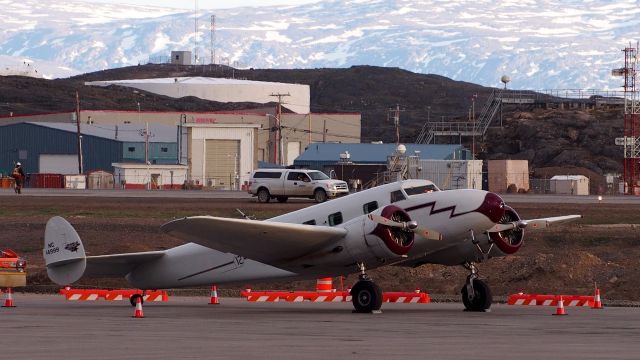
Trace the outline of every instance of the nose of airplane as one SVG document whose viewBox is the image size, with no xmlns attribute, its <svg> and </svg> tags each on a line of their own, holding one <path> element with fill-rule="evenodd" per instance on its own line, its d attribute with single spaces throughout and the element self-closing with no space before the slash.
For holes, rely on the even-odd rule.
<svg viewBox="0 0 640 360">
<path fill-rule="evenodd" d="M 504 202 L 502 198 L 496 194 L 488 191 L 483 202 L 477 211 L 483 214 L 493 222 L 498 223 L 503 216 L 505 211 L 505 206 Z"/>
</svg>

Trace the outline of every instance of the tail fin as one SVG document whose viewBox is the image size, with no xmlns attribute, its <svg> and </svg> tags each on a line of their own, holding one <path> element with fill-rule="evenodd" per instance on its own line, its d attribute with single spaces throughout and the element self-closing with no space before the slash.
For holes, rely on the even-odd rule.
<svg viewBox="0 0 640 360">
<path fill-rule="evenodd" d="M 46 225 L 43 254 L 49 278 L 54 282 L 60 285 L 65 285 L 73 283 L 82 277 L 86 268 L 86 260 L 85 251 L 81 240 L 74 228 L 68 221 L 61 217 L 56 216 L 49 219 Z"/>
</svg>

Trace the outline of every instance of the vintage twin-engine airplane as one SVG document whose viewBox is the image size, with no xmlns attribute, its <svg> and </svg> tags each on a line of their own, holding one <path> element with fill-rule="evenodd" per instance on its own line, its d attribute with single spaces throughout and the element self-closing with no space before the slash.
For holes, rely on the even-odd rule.
<svg viewBox="0 0 640 360">
<path fill-rule="evenodd" d="M 539 228 L 579 218 L 580 214 L 531 220 L 524 220 L 495 193 L 472 189 L 441 191 L 429 180 L 406 180 L 373 188 L 262 221 L 205 216 L 186 217 L 166 223 L 161 228 L 164 232 L 189 242 L 168 250 L 95 256 L 86 256 L 81 240 L 72 226 L 62 217 L 53 217 L 47 222 L 43 252 L 50 279 L 61 285 L 72 284 L 84 275 L 107 277 L 124 276 L 132 286 L 142 289 L 160 289 L 223 283 L 267 280 L 312 278 L 360 273 L 359 280 L 351 289 L 355 311 L 368 312 L 381 308 L 382 290 L 366 275 L 366 270 L 386 265 L 395 265 L 415 267 L 424 264 L 464 265 L 471 272 L 461 290 L 463 303 L 468 310 L 481 311 L 489 308 L 492 301 L 491 291 L 485 282 L 479 280 L 475 263 L 515 253 L 523 244 L 524 228 Z"/>
</svg>

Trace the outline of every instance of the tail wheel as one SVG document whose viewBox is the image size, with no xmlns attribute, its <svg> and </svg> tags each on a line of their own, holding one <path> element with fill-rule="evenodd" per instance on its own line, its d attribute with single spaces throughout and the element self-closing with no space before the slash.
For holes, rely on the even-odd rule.
<svg viewBox="0 0 640 360">
<path fill-rule="evenodd" d="M 270 194 L 268 190 L 264 188 L 261 188 L 258 192 L 257 194 L 258 202 L 263 203 L 268 203 L 270 199 Z"/>
<path fill-rule="evenodd" d="M 467 311 L 476 311 L 474 312 L 484 311 L 489 309 L 492 303 L 492 294 L 490 289 L 488 285 L 483 281 L 478 279 L 473 279 L 473 287 L 474 293 L 470 298 L 467 286 L 463 286 L 461 290 L 463 303 Z"/>
<path fill-rule="evenodd" d="M 328 198 L 328 197 L 325 191 L 321 189 L 317 189 L 314 193 L 314 198 L 317 203 L 321 203 L 326 201 Z"/>
<path fill-rule="evenodd" d="M 367 313 L 374 311 L 379 310 L 382 304 L 383 296 L 382 291 L 379 286 L 372 281 L 360 281 L 355 284 L 350 293 L 352 297 L 352 302 L 356 312 Z"/>
</svg>

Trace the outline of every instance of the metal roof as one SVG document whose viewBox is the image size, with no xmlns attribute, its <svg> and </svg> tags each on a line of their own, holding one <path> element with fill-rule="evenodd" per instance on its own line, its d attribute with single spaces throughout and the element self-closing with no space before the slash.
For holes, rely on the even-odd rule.
<svg viewBox="0 0 640 360">
<path fill-rule="evenodd" d="M 362 163 L 386 163 L 387 157 L 393 155 L 397 146 L 396 144 L 345 143 L 313 143 L 308 146 L 304 152 L 294 161 L 333 161 L 338 162 L 341 153 L 348 151 L 350 155 L 351 162 Z M 404 144 L 406 147 L 405 155 L 417 155 L 422 159 L 435 159 L 439 160 L 452 159 L 455 152 L 464 149 L 461 145 L 423 144 Z"/>
<path fill-rule="evenodd" d="M 120 124 L 116 125 L 106 124 L 81 124 L 81 134 L 125 142 L 144 142 L 144 138 L 142 135 L 145 126 L 140 124 Z M 177 143 L 177 126 L 164 125 L 160 124 L 149 124 L 149 134 L 150 132 L 149 142 L 160 143 Z M 29 122 L 29 124 L 75 133 L 78 130 L 76 124 L 68 123 L 38 122 Z M 116 127 L 117 129 L 117 139 L 116 136 Z"/>
</svg>

